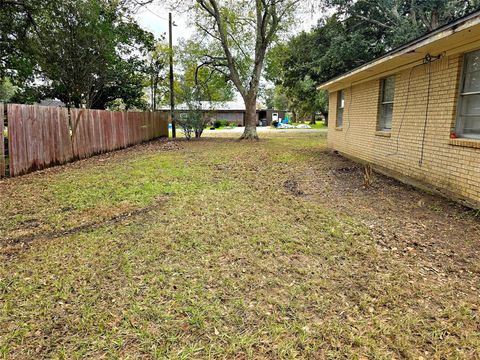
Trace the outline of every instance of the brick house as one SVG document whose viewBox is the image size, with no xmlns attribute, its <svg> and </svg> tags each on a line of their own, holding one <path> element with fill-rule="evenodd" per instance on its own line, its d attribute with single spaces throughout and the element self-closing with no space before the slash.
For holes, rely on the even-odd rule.
<svg viewBox="0 0 480 360">
<path fill-rule="evenodd" d="M 475 12 L 439 28 L 392 51 L 379 58 L 323 84 L 319 88 L 329 90 L 329 111 L 328 146 L 342 154 L 357 161 L 371 163 L 375 170 L 415 186 L 432 190 L 476 208 L 480 208 L 480 12 Z"/>
</svg>

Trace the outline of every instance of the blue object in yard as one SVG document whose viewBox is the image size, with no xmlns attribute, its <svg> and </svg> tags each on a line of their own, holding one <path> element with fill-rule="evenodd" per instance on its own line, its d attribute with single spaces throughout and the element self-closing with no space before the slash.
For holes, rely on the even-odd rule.
<svg viewBox="0 0 480 360">
<path fill-rule="evenodd" d="M 284 118 L 281 122 L 284 124 L 288 124 L 289 123 L 289 119 L 288 116 L 285 116 L 285 120 Z"/>
</svg>

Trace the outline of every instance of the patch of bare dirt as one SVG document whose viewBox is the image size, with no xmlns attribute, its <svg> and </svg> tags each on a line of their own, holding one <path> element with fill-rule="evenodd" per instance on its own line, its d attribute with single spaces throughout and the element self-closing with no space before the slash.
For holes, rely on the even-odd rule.
<svg viewBox="0 0 480 360">
<path fill-rule="evenodd" d="M 391 256 L 401 258 L 415 262 L 422 259 L 423 270 L 441 277 L 452 276 L 460 277 L 473 284 L 480 279 L 480 218 L 477 212 L 436 195 L 429 194 L 377 173 L 373 174 L 371 186 L 365 187 L 364 167 L 336 154 L 326 151 L 322 151 L 321 161 L 306 169 L 304 173 L 296 174 L 298 189 L 310 200 L 320 202 L 331 208 L 360 219 L 370 230 L 379 250 Z"/>
<path fill-rule="evenodd" d="M 290 193 L 296 196 L 303 196 L 305 193 L 300 189 L 299 188 L 298 182 L 294 179 L 288 179 L 284 184 L 284 188 Z"/>
<path fill-rule="evenodd" d="M 0 254 L 10 256 L 15 255 L 18 251 L 23 250 L 29 247 L 31 243 L 40 240 L 50 240 L 100 228 L 106 226 L 125 222 L 136 217 L 147 214 L 162 207 L 165 199 L 157 199 L 156 202 L 148 206 L 117 214 L 106 219 L 84 223 L 78 226 L 72 227 L 65 230 L 52 231 L 38 234 L 30 234 L 7 238 L 0 238 Z"/>
</svg>

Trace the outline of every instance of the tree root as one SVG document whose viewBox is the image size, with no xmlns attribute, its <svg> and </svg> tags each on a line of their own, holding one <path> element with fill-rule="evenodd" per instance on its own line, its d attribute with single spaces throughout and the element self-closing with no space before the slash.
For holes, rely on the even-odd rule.
<svg viewBox="0 0 480 360">
<path fill-rule="evenodd" d="M 259 140 L 258 134 L 257 133 L 256 128 L 248 128 L 246 127 L 241 137 L 240 136 L 240 140 Z"/>
</svg>

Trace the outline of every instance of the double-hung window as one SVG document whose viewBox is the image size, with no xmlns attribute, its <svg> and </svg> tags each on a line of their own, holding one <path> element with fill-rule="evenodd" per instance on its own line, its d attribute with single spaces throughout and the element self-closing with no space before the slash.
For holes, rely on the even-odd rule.
<svg viewBox="0 0 480 360">
<path fill-rule="evenodd" d="M 343 127 L 343 116 L 345 103 L 344 94 L 344 90 L 341 90 L 337 92 L 337 104 L 336 123 L 336 127 L 341 128 Z"/>
<path fill-rule="evenodd" d="M 476 138 L 480 139 L 480 50 L 465 54 L 458 107 L 457 116 L 456 134 L 461 137 L 470 138 Z"/>
<path fill-rule="evenodd" d="M 394 101 L 395 83 L 395 76 L 390 76 L 381 80 L 380 89 L 379 117 L 378 130 L 385 131 L 390 131 L 392 127 L 392 121 Z"/>
</svg>

